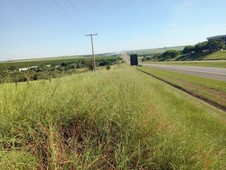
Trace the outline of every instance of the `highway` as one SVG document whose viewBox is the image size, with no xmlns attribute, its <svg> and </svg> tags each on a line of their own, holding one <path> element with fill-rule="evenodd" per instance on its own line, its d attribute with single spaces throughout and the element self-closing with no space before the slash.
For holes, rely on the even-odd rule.
<svg viewBox="0 0 226 170">
<path fill-rule="evenodd" d="M 198 76 L 207 78 L 212 79 L 224 81 L 226 81 L 226 68 L 222 68 L 206 67 L 188 66 L 179 66 L 173 65 L 155 64 L 143 64 L 143 63 L 139 65 L 141 65 L 156 68 L 163 70 L 165 70 L 177 72 L 184 73 L 186 74 Z"/>
</svg>

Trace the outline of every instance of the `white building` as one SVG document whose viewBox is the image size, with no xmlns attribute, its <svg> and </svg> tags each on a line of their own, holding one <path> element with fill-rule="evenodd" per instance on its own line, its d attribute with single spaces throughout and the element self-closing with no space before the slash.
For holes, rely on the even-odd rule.
<svg viewBox="0 0 226 170">
<path fill-rule="evenodd" d="M 33 66 L 29 67 L 29 69 L 34 69 L 39 67 L 37 66 Z"/>
<path fill-rule="evenodd" d="M 28 71 L 30 69 L 28 68 L 19 68 L 20 73 L 22 71 Z"/>
</svg>

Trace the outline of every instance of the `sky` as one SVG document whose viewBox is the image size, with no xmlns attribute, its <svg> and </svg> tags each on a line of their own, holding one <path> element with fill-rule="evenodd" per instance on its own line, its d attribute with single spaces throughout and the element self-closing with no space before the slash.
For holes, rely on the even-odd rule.
<svg viewBox="0 0 226 170">
<path fill-rule="evenodd" d="M 195 44 L 204 41 L 210 36 L 226 34 L 226 0 L 129 0 L 0 0 L 0 61 L 32 58 L 49 57 L 73 55 L 90 54 L 91 50 L 90 38 L 84 35 L 91 33 L 97 33 L 98 35 L 94 37 L 94 41 L 95 53 L 118 52 L 128 50 L 156 48 Z"/>
</svg>

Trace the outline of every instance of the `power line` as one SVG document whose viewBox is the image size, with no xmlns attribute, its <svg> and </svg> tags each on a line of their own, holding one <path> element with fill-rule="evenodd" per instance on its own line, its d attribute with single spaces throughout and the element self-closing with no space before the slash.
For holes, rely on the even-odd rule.
<svg viewBox="0 0 226 170">
<path fill-rule="evenodd" d="M 75 26 L 79 29 L 80 29 L 80 31 L 84 32 L 79 28 L 77 22 L 76 24 L 74 23 L 75 21 L 70 18 L 69 19 L 67 15 L 65 15 L 64 10 L 62 12 L 62 9 L 59 5 L 59 4 L 55 2 L 54 2 L 56 6 L 57 4 L 58 9 L 60 7 L 60 12 L 59 10 L 55 10 L 57 9 L 53 7 L 53 6 L 46 2 L 46 0 L 42 0 L 43 3 L 46 3 L 44 4 L 50 8 L 59 15 L 63 18 L 64 18 L 70 22 L 71 24 Z"/>
<path fill-rule="evenodd" d="M 45 0 L 43 0 L 47 6 L 48 6 L 53 10 L 63 17 L 68 19 L 68 21 L 69 21 L 79 29 L 82 33 L 86 34 L 88 31 L 88 30 L 75 20 L 67 11 L 63 8 L 62 7 L 56 0 L 52 0 L 52 1 L 55 5 L 56 6 L 57 6 L 60 11 L 60 12 L 47 3 Z M 90 29 L 90 30 L 94 30 L 96 32 L 93 26 L 91 26 L 84 16 L 79 11 L 72 3 L 70 0 L 67 0 L 68 3 L 71 7 L 83 20 Z M 98 37 L 100 41 L 97 40 L 98 43 L 99 41 L 99 45 L 101 45 L 103 49 L 106 49 L 106 51 L 110 51 L 110 50 L 106 48 L 105 44 L 101 41 L 100 37 Z"/>
<path fill-rule="evenodd" d="M 57 2 L 58 5 L 57 6 L 58 8 L 56 8 L 56 4 L 54 2 L 54 4 L 49 1 L 43 0 L 41 1 L 49 8 L 60 16 L 66 20 L 64 21 L 66 21 L 73 25 L 77 28 L 78 28 L 78 30 L 82 33 L 86 33 L 80 28 L 79 27 L 76 23 L 75 25 L 74 21 L 70 18 L 69 19 L 67 15 L 65 15 L 65 14 L 61 9 L 61 7 L 59 11 L 59 5 Z M 71 51 L 67 50 L 68 54 L 72 52 Z"/>
<path fill-rule="evenodd" d="M 81 13 L 70 0 L 67 0 L 68 3 L 71 7 L 83 20 L 90 29 L 92 32 L 92 30 L 96 32 L 98 32 L 96 30 L 88 21 Z M 101 40 L 99 42 L 98 40 L 96 41 L 100 43 L 102 47 L 108 51 L 109 51 L 111 50 L 107 49 L 105 45 L 102 41 L 101 37 L 97 36 L 99 37 L 97 39 Z"/>
<path fill-rule="evenodd" d="M 87 25 L 88 26 L 93 30 L 96 32 L 94 28 L 93 29 L 92 25 L 90 25 L 88 21 L 86 19 L 79 11 L 72 3 L 70 0 L 67 0 L 67 1 L 72 8 L 83 20 Z"/>
<path fill-rule="evenodd" d="M 52 0 L 52 1 L 65 15 L 66 16 L 77 26 L 78 29 L 79 27 L 80 31 L 82 31 L 84 34 L 85 32 L 82 28 L 81 30 L 82 26 L 67 12 L 64 8 L 61 7 L 59 3 L 55 0 Z"/>
<path fill-rule="evenodd" d="M 44 0 L 42 0 L 43 4 L 44 2 L 46 6 L 47 6 L 57 13 L 61 16 L 64 17 L 62 14 L 50 5 Z"/>
</svg>

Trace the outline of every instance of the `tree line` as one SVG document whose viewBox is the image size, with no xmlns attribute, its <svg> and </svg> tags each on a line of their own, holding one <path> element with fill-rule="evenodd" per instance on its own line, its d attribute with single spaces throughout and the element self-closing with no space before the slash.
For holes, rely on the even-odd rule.
<svg viewBox="0 0 226 170">
<path fill-rule="evenodd" d="M 181 52 L 177 50 L 168 50 L 163 53 L 161 54 L 155 54 L 148 56 L 144 56 L 142 60 L 143 62 L 152 60 L 153 61 L 167 61 L 172 59 L 180 55 Z"/>
<path fill-rule="evenodd" d="M 177 58 L 185 56 L 190 56 L 192 57 L 205 55 L 213 52 L 218 51 L 223 49 L 224 50 L 226 49 L 226 45 L 225 45 L 223 40 L 221 39 L 212 39 L 210 40 L 205 42 L 197 43 L 197 44 L 192 46 L 192 45 L 187 46 L 186 45 L 182 51 L 176 50 L 168 50 L 161 54 L 155 54 L 145 55 L 142 59 L 143 62 L 148 61 L 169 61 L 173 59 L 174 60 Z"/>
<path fill-rule="evenodd" d="M 213 52 L 223 49 L 223 50 L 226 49 L 226 45 L 225 45 L 223 40 L 221 39 L 212 39 L 206 42 L 202 42 L 197 44 L 193 46 L 184 46 L 186 47 L 182 50 L 182 54 L 187 55 L 197 54 Z"/>
<path fill-rule="evenodd" d="M 35 63 L 36 65 L 31 67 L 31 63 L 27 62 L 24 62 L 24 64 L 17 62 L 11 64 L 7 63 L 0 63 L 0 79 L 1 83 L 10 82 L 26 82 L 39 80 L 44 79 L 52 80 L 50 79 L 61 77 L 66 75 L 78 73 L 93 69 L 93 59 L 91 58 L 78 58 L 80 59 L 67 60 L 63 60 L 55 61 L 57 60 L 47 62 L 45 61 L 44 63 L 40 61 Z M 96 59 L 96 66 L 108 66 L 119 63 L 121 59 L 120 57 L 99 57 L 97 58 Z M 19 71 L 20 67 L 27 67 L 27 71 Z"/>
</svg>

